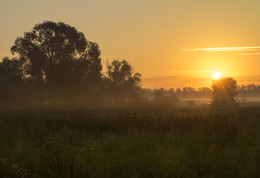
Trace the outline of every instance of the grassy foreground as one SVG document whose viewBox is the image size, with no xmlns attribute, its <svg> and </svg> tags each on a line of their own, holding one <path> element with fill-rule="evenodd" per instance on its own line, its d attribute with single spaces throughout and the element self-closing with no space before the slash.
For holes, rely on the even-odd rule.
<svg viewBox="0 0 260 178">
<path fill-rule="evenodd" d="M 201 109 L 158 110 L 101 110 L 54 111 L 28 112 L 0 112 L 0 177 L 100 177 L 227 177 L 260 177 L 260 108 L 241 108 L 231 113 Z"/>
</svg>

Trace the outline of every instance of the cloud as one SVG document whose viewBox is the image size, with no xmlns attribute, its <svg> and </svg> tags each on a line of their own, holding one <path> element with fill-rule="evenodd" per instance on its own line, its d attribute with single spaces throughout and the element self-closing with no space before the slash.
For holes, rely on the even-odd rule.
<svg viewBox="0 0 260 178">
<path fill-rule="evenodd" d="M 210 52 L 245 52 L 256 51 L 260 51 L 260 46 L 246 46 L 244 47 L 221 47 L 207 48 L 203 48 L 187 49 L 180 49 L 183 50 L 191 52 L 203 51 Z M 249 54 L 248 52 L 247 54 Z"/>
<path fill-rule="evenodd" d="M 183 74 L 192 73 L 209 73 L 213 71 L 208 70 L 204 70 L 206 71 L 202 70 L 200 71 L 169 71 L 169 73 L 181 74 L 179 73 Z"/>
<path fill-rule="evenodd" d="M 237 55 L 260 55 L 260 53 L 240 53 Z"/>
<path fill-rule="evenodd" d="M 193 49 L 193 51 L 203 51 L 216 52 L 227 51 L 225 52 L 240 51 L 252 51 L 259 50 L 260 48 L 260 46 L 249 46 L 247 47 L 223 47 L 207 48 L 203 48 Z"/>
</svg>

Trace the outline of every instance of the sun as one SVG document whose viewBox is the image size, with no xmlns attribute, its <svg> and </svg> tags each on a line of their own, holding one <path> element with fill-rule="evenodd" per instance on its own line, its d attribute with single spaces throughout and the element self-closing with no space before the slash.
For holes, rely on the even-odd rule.
<svg viewBox="0 0 260 178">
<path fill-rule="evenodd" d="M 214 80 L 215 79 L 219 79 L 221 76 L 222 75 L 218 72 L 215 72 L 213 75 Z"/>
</svg>

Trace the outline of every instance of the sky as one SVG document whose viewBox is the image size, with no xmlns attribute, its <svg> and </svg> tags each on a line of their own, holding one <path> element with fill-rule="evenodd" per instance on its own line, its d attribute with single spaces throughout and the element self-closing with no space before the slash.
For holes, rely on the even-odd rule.
<svg viewBox="0 0 260 178">
<path fill-rule="evenodd" d="M 57 22 L 61 21 L 75 27 L 80 31 L 84 33 L 87 40 L 97 42 L 100 47 L 103 63 L 117 59 L 125 59 L 134 67 L 135 71 L 142 74 L 143 82 L 143 87 L 157 87 L 172 88 L 190 86 L 195 87 L 210 86 L 212 81 L 212 74 L 219 71 L 223 77 L 234 77 L 239 84 L 260 83 L 260 0 L 254 0 L 132 0 L 35 0 L 0 0 L 0 57 L 11 56 L 10 48 L 18 36 L 22 36 L 24 32 L 31 31 L 35 24 L 48 20 Z"/>
</svg>

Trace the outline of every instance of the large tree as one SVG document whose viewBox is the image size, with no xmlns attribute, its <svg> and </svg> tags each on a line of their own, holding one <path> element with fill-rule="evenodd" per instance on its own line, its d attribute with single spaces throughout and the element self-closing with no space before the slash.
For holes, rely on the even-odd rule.
<svg viewBox="0 0 260 178">
<path fill-rule="evenodd" d="M 212 88 L 212 105 L 213 107 L 217 107 L 228 108 L 236 106 L 235 100 L 235 96 L 238 94 L 237 89 L 237 85 L 236 80 L 230 77 L 226 77 L 228 78 L 224 78 L 217 80 L 213 81 Z"/>
<path fill-rule="evenodd" d="M 26 75 L 31 78 L 52 85 L 57 85 L 70 84 L 82 82 L 91 75 L 95 80 L 99 80 L 101 76 L 101 69 L 102 69 L 99 49 L 97 44 L 87 41 L 83 33 L 72 27 L 62 22 L 57 23 L 49 21 L 44 22 L 36 25 L 31 32 L 26 32 L 23 37 L 19 37 L 15 40 L 15 44 L 11 48 L 12 54 L 18 54 L 19 58 L 27 67 Z"/>
</svg>

